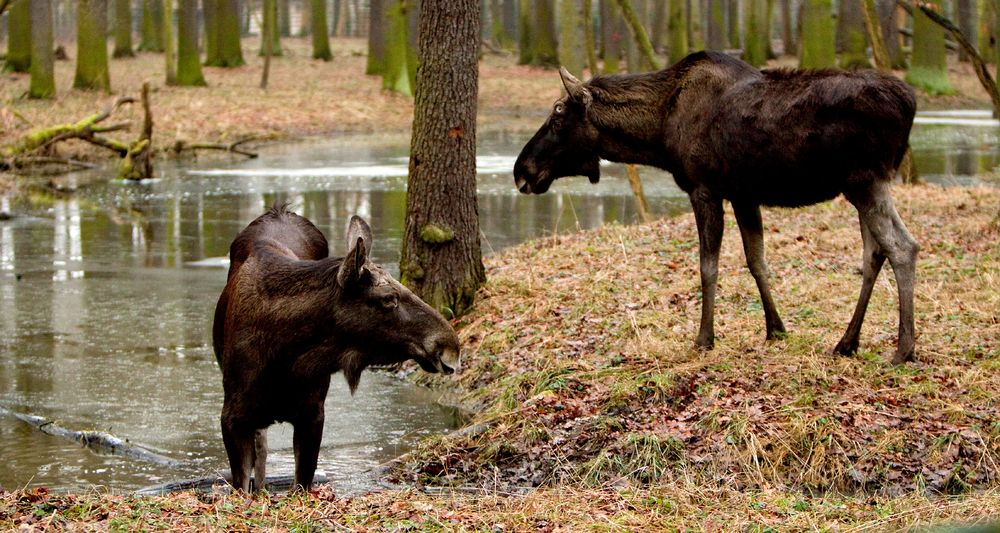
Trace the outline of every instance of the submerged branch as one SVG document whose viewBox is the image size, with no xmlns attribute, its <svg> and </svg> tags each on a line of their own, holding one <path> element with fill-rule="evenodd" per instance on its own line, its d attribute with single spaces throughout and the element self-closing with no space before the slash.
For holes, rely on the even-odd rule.
<svg viewBox="0 0 1000 533">
<path fill-rule="evenodd" d="M 79 443 L 97 453 L 120 456 L 152 463 L 164 466 L 178 466 L 181 462 L 148 449 L 128 442 L 108 433 L 96 431 L 76 431 L 59 426 L 54 422 L 43 417 L 16 412 L 0 407 L 0 414 L 15 418 L 34 427 L 43 433 Z"/>
<path fill-rule="evenodd" d="M 225 151 L 245 156 L 249 158 L 254 158 L 259 157 L 257 153 L 248 151 L 240 148 L 240 146 L 249 142 L 260 139 L 260 137 L 250 137 L 229 144 L 221 143 L 196 143 L 190 144 L 182 140 L 176 141 L 172 148 L 175 153 L 179 154 L 184 151 L 205 150 L 212 150 Z"/>
</svg>

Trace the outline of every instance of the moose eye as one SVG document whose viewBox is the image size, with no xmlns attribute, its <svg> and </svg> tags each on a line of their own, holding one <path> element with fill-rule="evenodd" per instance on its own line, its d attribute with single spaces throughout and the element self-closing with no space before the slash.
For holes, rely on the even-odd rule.
<svg viewBox="0 0 1000 533">
<path fill-rule="evenodd" d="M 565 110 L 564 108 L 564 104 L 560 103 L 556 103 L 554 107 L 554 113 L 558 115 L 562 115 L 563 114 Z"/>
</svg>

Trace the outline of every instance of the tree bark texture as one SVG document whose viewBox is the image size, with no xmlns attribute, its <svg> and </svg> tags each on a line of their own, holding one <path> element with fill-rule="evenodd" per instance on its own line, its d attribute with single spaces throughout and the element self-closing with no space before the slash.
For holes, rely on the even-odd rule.
<svg viewBox="0 0 1000 533">
<path fill-rule="evenodd" d="M 915 9 L 913 16 L 913 48 L 911 64 L 906 74 L 906 81 L 912 85 L 932 95 L 953 94 L 955 91 L 948 78 L 947 72 L 944 30 L 932 21 L 921 10 Z M 941 1 L 938 0 L 925 2 L 940 10 Z"/>
<path fill-rule="evenodd" d="M 107 0 L 78 0 L 77 23 L 77 59 L 74 83 L 74 88 L 88 90 L 98 90 L 110 92 L 110 77 L 108 67 L 107 40 L 106 42 L 108 9 Z"/>
<path fill-rule="evenodd" d="M 114 0 L 115 19 L 114 30 L 115 48 L 114 46 L 113 57 L 117 58 L 126 57 L 134 57 L 134 53 L 132 41 L 132 21 L 131 0 Z"/>
<path fill-rule="evenodd" d="M 687 27 L 686 0 L 669 0 L 669 18 L 668 23 L 669 51 L 669 60 L 670 64 L 674 64 L 688 54 L 688 49 L 689 40 L 687 32 Z"/>
<path fill-rule="evenodd" d="M 30 85 L 28 94 L 29 98 L 47 99 L 54 98 L 55 91 L 53 45 L 53 21 L 52 0 L 30 0 L 32 44 L 30 72 L 31 74 Z"/>
<path fill-rule="evenodd" d="M 581 0 L 559 0 L 559 49 L 558 54 L 561 65 L 578 77 L 582 76 L 585 58 L 585 48 L 583 36 L 583 19 L 581 11 L 582 4 Z"/>
<path fill-rule="evenodd" d="M 139 51 L 164 52 L 163 34 L 162 5 L 160 0 L 142 0 L 142 14 Z"/>
<path fill-rule="evenodd" d="M 408 49 L 406 9 L 406 0 L 391 0 L 386 7 L 387 11 L 386 16 L 388 31 L 385 36 L 385 70 L 383 74 L 383 88 L 394 91 L 407 96 L 412 96 L 414 92 L 415 78 L 410 77 L 411 69 L 408 64 L 412 55 Z"/>
<path fill-rule="evenodd" d="M 8 30 L 8 47 L 5 61 L 4 70 L 12 72 L 29 72 L 31 60 L 31 21 L 30 0 L 15 0 L 9 9 Z"/>
<path fill-rule="evenodd" d="M 315 59 L 320 59 L 324 61 L 331 61 L 333 57 L 330 47 L 327 25 L 327 19 L 326 0 L 311 0 L 311 21 L 312 45 L 313 51 L 311 56 Z"/>
<path fill-rule="evenodd" d="M 418 75 L 410 158 L 405 231 L 400 270 L 403 282 L 428 303 L 450 317 L 462 315 L 471 309 L 477 289 L 486 279 L 481 257 L 475 171 L 479 28 L 479 0 L 424 0 L 419 21 L 418 44 L 420 63 Z"/>
<path fill-rule="evenodd" d="M 386 21 L 384 0 L 370 0 L 368 47 L 366 74 L 373 75 L 382 75 L 385 70 L 385 58 L 386 54 L 385 45 L 385 21 Z"/>
<path fill-rule="evenodd" d="M 184 86 L 203 86 L 207 85 L 202 74 L 198 42 L 198 25 L 197 0 L 178 0 L 178 30 L 177 85 Z"/>
<path fill-rule="evenodd" d="M 840 53 L 840 67 L 845 69 L 854 68 L 868 68 L 872 66 L 867 56 L 867 40 L 862 12 L 857 2 L 849 0 L 839 2 L 836 41 L 837 49 Z"/>
<path fill-rule="evenodd" d="M 803 0 L 801 9 L 800 54 L 800 68 L 828 68 L 836 66 L 835 41 L 831 0 Z"/>
<path fill-rule="evenodd" d="M 899 24 L 898 9 L 895 0 L 877 0 L 876 7 L 883 37 L 892 68 L 895 69 L 901 69 L 906 67 L 906 57 L 902 45 L 902 39 L 899 29 Z"/>
</svg>

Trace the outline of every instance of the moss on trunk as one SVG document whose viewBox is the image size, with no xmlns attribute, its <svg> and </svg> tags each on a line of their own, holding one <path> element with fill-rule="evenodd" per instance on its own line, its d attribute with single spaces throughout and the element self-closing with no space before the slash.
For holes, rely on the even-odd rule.
<svg viewBox="0 0 1000 533">
<path fill-rule="evenodd" d="M 15 0 L 9 9 L 8 30 L 8 46 L 4 66 L 4 71 L 15 72 L 28 72 L 30 68 L 31 56 L 31 22 L 29 0 Z"/>
<path fill-rule="evenodd" d="M 31 77 L 29 90 L 28 94 L 29 98 L 46 99 L 55 97 L 52 5 L 49 0 L 31 2 L 32 59 L 30 69 Z"/>
<path fill-rule="evenodd" d="M 74 88 L 86 90 L 98 90 L 107 92 L 111 90 L 106 36 L 108 8 L 106 0 L 78 0 L 77 7 L 77 58 Z"/>
<path fill-rule="evenodd" d="M 203 86 L 207 85 L 202 73 L 198 45 L 197 0 L 180 0 L 178 4 L 178 55 L 176 84 L 180 86 Z"/>
<path fill-rule="evenodd" d="M 669 7 L 668 31 L 669 43 L 669 62 L 672 64 L 677 62 L 688 54 L 688 33 L 686 7 L 686 2 L 678 0 L 671 0 Z"/>
<path fill-rule="evenodd" d="M 128 0 L 114 0 L 115 21 L 114 30 L 115 47 L 113 53 L 113 57 L 117 58 L 126 57 L 134 57 L 134 53 L 132 41 L 132 21 L 131 2 Z"/>
<path fill-rule="evenodd" d="M 913 49 L 910 69 L 906 73 L 906 82 L 932 95 L 954 94 L 955 91 L 948 78 L 944 37 L 944 29 L 933 22 L 920 10 L 916 9 L 914 13 Z M 940 7 L 940 1 L 927 3 Z"/>
<path fill-rule="evenodd" d="M 320 59 L 324 61 L 331 61 L 333 57 L 330 47 L 328 34 L 327 19 L 326 0 L 311 0 L 311 20 L 312 46 L 312 57 L 315 59 Z"/>
<path fill-rule="evenodd" d="M 801 19 L 800 60 L 799 64 L 800 68 L 828 68 L 836 66 L 834 31 L 831 0 L 804 0 L 801 9 Z"/>
</svg>

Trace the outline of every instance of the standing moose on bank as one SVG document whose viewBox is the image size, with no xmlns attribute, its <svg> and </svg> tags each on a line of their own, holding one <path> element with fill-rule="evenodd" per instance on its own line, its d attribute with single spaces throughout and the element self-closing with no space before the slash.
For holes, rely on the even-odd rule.
<svg viewBox="0 0 1000 533">
<path fill-rule="evenodd" d="M 598 77 L 584 84 L 561 68 L 560 74 L 568 95 L 557 101 L 548 119 L 521 152 L 514 166 L 515 184 L 522 193 L 543 194 L 557 177 L 585 175 L 595 184 L 600 178 L 599 160 L 655 166 L 671 172 L 679 187 L 689 195 L 698 227 L 703 302 L 697 346 L 709 350 L 714 344 L 713 318 L 718 259 L 723 231 L 723 199 L 731 202 L 741 234 L 747 263 L 761 294 L 768 340 L 785 331 L 770 293 L 764 256 L 760 206 L 798 207 L 825 201 L 843 194 L 858 210 L 863 244 L 863 278 L 860 296 L 848 328 L 832 352 L 845 355 L 855 354 L 863 320 L 875 281 L 887 257 L 893 267 L 899 294 L 898 346 L 892 361 L 897 364 L 914 359 L 913 287 L 918 246 L 898 215 L 890 195 L 890 183 L 906 151 L 915 111 L 914 92 L 899 79 L 873 71 L 834 71 L 760 70 L 719 52 L 698 52 L 657 73 Z"/>
<path fill-rule="evenodd" d="M 250 470 L 254 471 L 256 491 L 264 485 L 267 447 L 266 430 L 272 423 L 287 421 L 294 425 L 293 442 L 295 462 L 294 486 L 309 489 L 315 474 L 324 423 L 324 404 L 332 373 L 342 371 L 353 394 L 364 368 L 415 359 L 425 371 L 451 373 L 459 367 L 459 340 L 446 319 L 368 259 L 372 241 L 371 228 L 359 217 L 352 217 L 347 234 L 349 253 L 343 258 L 329 258 L 327 239 L 310 221 L 278 206 L 251 222 L 233 241 L 230 251 L 231 264 L 226 285 L 217 304 L 213 328 L 213 346 L 223 374 L 224 398 L 221 420 L 223 439 L 231 467 L 233 487 L 250 491 Z"/>
</svg>

